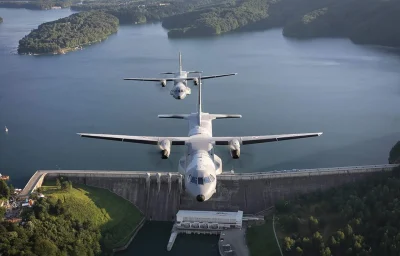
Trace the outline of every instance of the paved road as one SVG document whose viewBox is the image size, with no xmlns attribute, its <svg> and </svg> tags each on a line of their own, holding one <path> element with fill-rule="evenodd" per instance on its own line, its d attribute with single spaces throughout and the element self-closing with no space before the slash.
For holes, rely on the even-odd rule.
<svg viewBox="0 0 400 256">
<path fill-rule="evenodd" d="M 247 229 L 244 228 L 240 229 L 231 229 L 222 231 L 220 237 L 219 244 L 220 248 L 224 245 L 230 244 L 231 248 L 234 252 L 229 254 L 230 253 L 225 253 L 224 250 L 220 250 L 222 256 L 229 255 L 244 256 L 248 256 L 250 255 L 246 242 L 245 234 L 246 230 Z M 223 239 L 223 241 L 220 240 Z"/>
</svg>

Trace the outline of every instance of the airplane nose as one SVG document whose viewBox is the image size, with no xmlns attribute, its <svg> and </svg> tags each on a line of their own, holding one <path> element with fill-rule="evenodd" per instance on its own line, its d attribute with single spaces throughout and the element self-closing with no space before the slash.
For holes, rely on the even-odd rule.
<svg viewBox="0 0 400 256">
<path fill-rule="evenodd" d="M 197 201 L 200 202 L 204 202 L 205 200 L 205 199 L 204 195 L 198 195 L 196 198 Z"/>
</svg>

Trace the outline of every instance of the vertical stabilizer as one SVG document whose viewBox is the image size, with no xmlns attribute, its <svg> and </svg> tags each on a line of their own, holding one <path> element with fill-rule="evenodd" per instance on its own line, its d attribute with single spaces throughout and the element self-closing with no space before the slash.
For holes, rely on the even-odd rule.
<svg viewBox="0 0 400 256">
<path fill-rule="evenodd" d="M 179 52 L 179 72 L 182 72 L 182 61 L 181 52 Z"/>
<path fill-rule="evenodd" d="M 201 85 L 202 87 L 201 74 L 199 77 L 199 81 L 198 85 L 199 89 L 198 100 L 198 120 L 200 126 L 201 124 L 202 107 L 202 92 Z"/>
</svg>

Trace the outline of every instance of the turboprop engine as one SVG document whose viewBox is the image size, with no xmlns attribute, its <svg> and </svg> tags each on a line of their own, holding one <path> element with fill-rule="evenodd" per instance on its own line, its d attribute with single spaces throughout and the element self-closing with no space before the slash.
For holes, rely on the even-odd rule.
<svg viewBox="0 0 400 256">
<path fill-rule="evenodd" d="M 194 78 L 193 81 L 194 85 L 198 85 L 199 81 L 198 78 Z"/>
<path fill-rule="evenodd" d="M 166 80 L 161 80 L 161 86 L 164 87 L 166 86 Z"/>
<path fill-rule="evenodd" d="M 231 155 L 233 159 L 238 159 L 240 156 L 240 144 L 238 140 L 236 139 L 232 140 L 231 140 L 229 144 L 230 150 Z"/>
<path fill-rule="evenodd" d="M 170 155 L 171 143 L 169 140 L 163 140 L 159 142 L 159 146 L 161 150 L 161 158 L 164 159 L 168 159 Z"/>
</svg>

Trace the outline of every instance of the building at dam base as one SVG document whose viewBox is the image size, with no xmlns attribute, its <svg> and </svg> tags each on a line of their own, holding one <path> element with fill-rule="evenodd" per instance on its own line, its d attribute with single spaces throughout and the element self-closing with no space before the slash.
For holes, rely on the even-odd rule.
<svg viewBox="0 0 400 256">
<path fill-rule="evenodd" d="M 231 212 L 207 211 L 197 211 L 183 210 L 179 210 L 176 216 L 176 229 L 189 229 L 191 228 L 207 230 L 221 230 L 231 228 L 242 228 L 243 211 Z"/>
</svg>

